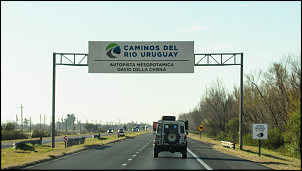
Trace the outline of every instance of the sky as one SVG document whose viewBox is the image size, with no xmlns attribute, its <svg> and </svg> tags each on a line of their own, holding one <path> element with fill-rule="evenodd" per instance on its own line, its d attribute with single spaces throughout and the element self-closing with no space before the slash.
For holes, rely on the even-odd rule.
<svg viewBox="0 0 302 171">
<path fill-rule="evenodd" d="M 273 62 L 279 62 L 282 57 L 291 53 L 301 55 L 301 1 L 169 1 L 80 1 L 1 1 L 1 123 L 8 121 L 16 121 L 16 114 L 20 123 L 21 115 L 21 104 L 23 108 L 23 119 L 31 117 L 32 123 L 40 123 L 40 115 L 46 118 L 46 123 L 50 123 L 52 112 L 52 68 L 53 52 L 72 53 L 88 53 L 88 41 L 194 41 L 194 53 L 244 53 L 243 65 L 244 73 L 261 70 L 266 71 Z M 194 73 L 141 74 L 97 73 L 88 73 L 88 66 L 60 66 L 56 67 L 56 92 L 55 119 L 64 117 L 68 114 L 73 114 L 82 122 L 104 123 L 112 121 L 118 123 L 136 122 L 150 123 L 159 120 L 162 115 L 172 115 L 177 116 L 181 113 L 186 113 L 193 110 L 212 83 L 220 79 L 227 90 L 231 92 L 234 86 L 240 87 L 240 66 L 194 66 Z"/>
</svg>

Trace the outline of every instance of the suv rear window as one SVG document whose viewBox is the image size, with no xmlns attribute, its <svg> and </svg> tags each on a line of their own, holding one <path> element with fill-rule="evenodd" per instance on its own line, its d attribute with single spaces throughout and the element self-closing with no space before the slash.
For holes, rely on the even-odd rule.
<svg viewBox="0 0 302 171">
<path fill-rule="evenodd" d="M 184 126 L 180 126 L 180 133 L 184 133 Z"/>
<path fill-rule="evenodd" d="M 165 124 L 164 127 L 164 132 L 166 133 L 170 131 L 171 130 L 176 130 L 174 131 L 178 132 L 178 125 L 176 124 Z"/>
<path fill-rule="evenodd" d="M 157 132 L 160 133 L 162 130 L 162 124 L 158 124 L 157 128 Z"/>
</svg>

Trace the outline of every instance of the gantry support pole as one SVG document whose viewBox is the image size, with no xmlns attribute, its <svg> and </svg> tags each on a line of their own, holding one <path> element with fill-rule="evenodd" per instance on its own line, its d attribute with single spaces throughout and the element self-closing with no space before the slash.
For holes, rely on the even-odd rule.
<svg viewBox="0 0 302 171">
<path fill-rule="evenodd" d="M 53 56 L 53 72 L 52 87 L 52 148 L 55 148 L 55 84 L 56 68 L 56 55 L 54 51 Z"/>
<path fill-rule="evenodd" d="M 240 107 L 239 122 L 239 134 L 240 146 L 240 150 L 242 150 L 243 146 L 242 148 L 243 144 L 243 140 L 242 135 L 243 135 L 242 128 L 243 122 L 242 124 L 243 110 L 243 53 L 241 53 L 241 63 L 240 78 Z"/>
</svg>

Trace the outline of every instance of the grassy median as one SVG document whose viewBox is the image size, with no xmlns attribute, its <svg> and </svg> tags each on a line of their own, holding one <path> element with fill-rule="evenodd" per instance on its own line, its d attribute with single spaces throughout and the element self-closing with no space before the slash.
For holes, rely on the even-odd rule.
<svg viewBox="0 0 302 171">
<path fill-rule="evenodd" d="M 1 169 L 20 169 L 20 168 L 44 161 L 56 158 L 70 154 L 75 152 L 100 146 L 101 145 L 107 144 L 111 142 L 122 140 L 128 137 L 132 137 L 150 132 L 152 131 L 143 131 L 139 132 L 134 132 L 126 133 L 124 137 L 118 138 L 116 134 L 112 135 L 105 136 L 100 138 L 86 138 L 84 144 L 76 145 L 65 148 L 65 142 L 55 142 L 55 148 L 51 148 L 51 144 L 37 145 L 33 146 L 29 144 L 26 148 L 22 150 L 18 149 L 16 150 L 12 148 L 5 149 L 1 149 Z"/>
<path fill-rule="evenodd" d="M 249 160 L 270 168 L 278 170 L 301 170 L 301 159 L 294 158 L 282 155 L 275 152 L 267 149 L 261 148 L 261 154 L 259 157 L 259 147 L 247 146 L 244 145 L 242 150 L 239 149 L 239 144 L 237 143 L 235 149 L 226 148 L 221 145 L 221 141 L 214 140 L 213 138 L 201 137 L 201 140 L 199 135 L 193 134 L 189 134 L 188 137 L 189 137 L 196 140 L 201 141 L 212 146 L 215 149 L 224 153 L 242 158 Z"/>
</svg>

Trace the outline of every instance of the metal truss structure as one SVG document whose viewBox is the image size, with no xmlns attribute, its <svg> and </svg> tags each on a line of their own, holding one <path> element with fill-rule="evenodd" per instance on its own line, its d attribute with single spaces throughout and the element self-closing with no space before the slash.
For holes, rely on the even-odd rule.
<svg viewBox="0 0 302 171">
<path fill-rule="evenodd" d="M 239 126 L 239 134 L 240 150 L 242 150 L 242 143 L 243 145 L 242 136 L 242 127 L 243 105 L 243 53 L 199 53 L 194 55 L 194 66 L 222 66 L 237 65 L 241 66 L 240 75 L 240 93 Z M 55 148 L 55 92 L 55 83 L 56 69 L 56 65 L 79 66 L 88 66 L 88 53 L 59 53 L 53 52 L 53 74 L 52 97 L 52 148 Z"/>
<path fill-rule="evenodd" d="M 195 65 L 193 66 L 213 66 L 230 65 L 242 65 L 242 59 L 243 53 L 199 53 L 198 54 L 194 54 L 195 58 Z"/>
</svg>

